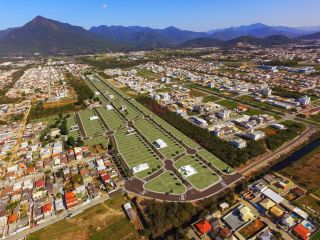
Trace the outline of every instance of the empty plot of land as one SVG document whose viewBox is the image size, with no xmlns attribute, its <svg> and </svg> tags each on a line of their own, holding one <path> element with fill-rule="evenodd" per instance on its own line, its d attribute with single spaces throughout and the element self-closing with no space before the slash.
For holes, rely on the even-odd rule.
<svg viewBox="0 0 320 240">
<path fill-rule="evenodd" d="M 72 130 L 73 125 L 74 126 L 77 126 L 78 124 L 76 120 L 75 113 L 71 113 L 69 118 L 67 118 L 67 125 L 68 135 L 69 137 L 73 137 L 74 139 L 78 139 L 81 135 L 81 134 L 79 130 Z"/>
<path fill-rule="evenodd" d="M 163 163 L 156 155 L 146 144 L 136 133 L 131 134 L 127 134 L 126 130 L 115 132 L 115 136 L 119 150 L 122 156 L 129 166 L 131 168 L 135 167 L 141 164 L 148 164 L 148 169 L 143 170 L 134 174 L 139 178 L 144 178 L 151 174 L 157 169 L 161 167 Z"/>
<path fill-rule="evenodd" d="M 189 147 L 192 148 L 198 148 L 199 146 L 198 144 L 189 138 L 174 127 L 159 117 L 155 115 L 153 115 L 152 118 L 156 122 L 163 128 L 170 132 L 171 133 L 175 136 L 181 141 Z"/>
<path fill-rule="evenodd" d="M 230 174 L 234 170 L 230 167 L 224 162 L 211 153 L 206 150 L 207 149 L 203 149 L 199 151 L 198 150 L 198 154 L 203 158 L 212 164 L 218 169 L 223 172 L 226 172 L 228 169 Z"/>
<path fill-rule="evenodd" d="M 174 164 L 175 168 L 179 170 L 182 167 L 189 166 L 194 169 L 197 172 L 185 178 L 198 190 L 203 190 L 216 183 L 219 181 L 219 176 L 217 175 L 209 168 L 198 159 L 196 157 L 192 156 L 185 156 Z"/>
<path fill-rule="evenodd" d="M 143 119 L 139 119 L 139 120 L 134 123 L 134 124 L 144 135 L 151 143 L 154 143 L 157 139 L 161 139 L 165 142 L 167 146 L 163 148 L 159 149 L 159 150 L 165 157 L 169 159 L 185 151 L 184 150 L 184 149 L 163 131 L 156 126 L 151 122 L 147 120 Z"/>
<path fill-rule="evenodd" d="M 126 125 L 126 124 L 125 120 L 121 117 L 117 111 L 113 109 L 109 110 L 103 107 L 100 107 L 96 109 L 100 114 L 103 120 L 111 130 L 116 130 Z"/>
<path fill-rule="evenodd" d="M 167 171 L 150 181 L 145 184 L 144 187 L 147 190 L 155 192 L 164 193 L 169 193 L 175 195 L 179 195 L 185 193 L 187 189 L 186 189 L 185 185 L 181 183 L 181 181 L 171 172 Z"/>
<path fill-rule="evenodd" d="M 79 113 L 84 129 L 87 136 L 90 137 L 102 135 L 105 131 L 102 124 L 100 119 L 99 118 L 92 109 L 87 109 L 89 110 L 84 110 L 80 112 Z"/>
<path fill-rule="evenodd" d="M 100 145 L 100 144 L 106 149 L 108 147 L 108 143 L 109 141 L 108 137 L 104 136 L 98 136 L 100 137 L 96 137 L 91 139 L 84 140 L 85 145 L 91 146 Z"/>
</svg>

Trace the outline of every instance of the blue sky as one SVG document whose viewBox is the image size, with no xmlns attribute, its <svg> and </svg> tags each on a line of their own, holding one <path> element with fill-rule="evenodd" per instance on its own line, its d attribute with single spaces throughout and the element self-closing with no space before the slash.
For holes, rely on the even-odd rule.
<svg viewBox="0 0 320 240">
<path fill-rule="evenodd" d="M 99 25 L 119 25 L 130 26 L 135 25 L 162 28 L 169 26 L 175 26 L 184 29 L 203 31 L 223 27 L 236 26 L 260 22 L 272 25 L 303 26 L 320 26 L 319 12 L 320 6 L 320 0 L 0 0 L 0 29 L 5 29 L 9 27 L 21 26 L 33 18 L 38 15 L 87 28 Z"/>
</svg>

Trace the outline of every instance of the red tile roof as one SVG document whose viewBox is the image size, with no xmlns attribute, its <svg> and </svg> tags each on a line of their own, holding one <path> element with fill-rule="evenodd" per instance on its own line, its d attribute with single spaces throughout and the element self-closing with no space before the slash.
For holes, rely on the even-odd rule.
<svg viewBox="0 0 320 240">
<path fill-rule="evenodd" d="M 205 219 L 204 219 L 200 221 L 195 225 L 197 229 L 201 236 L 202 235 L 203 235 L 210 231 L 212 229 L 212 225 Z"/>
<path fill-rule="evenodd" d="M 41 179 L 37 180 L 35 183 L 35 187 L 37 188 L 41 188 L 45 186 L 45 184 L 43 180 Z"/>
<path fill-rule="evenodd" d="M 42 208 L 43 213 L 51 212 L 51 203 L 46 203 L 48 204 L 45 204 Z"/>
<path fill-rule="evenodd" d="M 299 237 L 304 240 L 307 240 L 310 235 L 310 233 L 309 229 L 305 227 L 301 224 L 297 224 L 293 229 L 294 233 Z"/>
<path fill-rule="evenodd" d="M 16 222 L 18 218 L 18 214 L 15 213 L 15 214 L 10 215 L 8 218 L 8 223 L 10 224 Z"/>
</svg>

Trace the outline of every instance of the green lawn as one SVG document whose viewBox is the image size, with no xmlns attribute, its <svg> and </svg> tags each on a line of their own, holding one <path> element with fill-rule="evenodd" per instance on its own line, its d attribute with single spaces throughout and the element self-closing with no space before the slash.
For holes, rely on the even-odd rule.
<svg viewBox="0 0 320 240">
<path fill-rule="evenodd" d="M 54 115 L 50 116 L 41 118 L 33 119 L 30 121 L 31 123 L 46 122 L 47 122 L 49 126 L 55 123 L 58 118 L 58 115 Z"/>
<path fill-rule="evenodd" d="M 108 147 L 108 143 L 109 141 L 107 137 L 105 136 L 100 136 L 98 137 L 97 137 L 90 139 L 84 141 L 84 144 L 88 146 L 92 146 L 102 144 L 102 146 L 106 149 Z"/>
<path fill-rule="evenodd" d="M 162 127 L 169 131 L 185 144 L 189 147 L 192 148 L 198 148 L 199 146 L 198 144 L 188 137 L 182 133 L 174 127 L 161 118 L 156 115 L 153 115 L 152 117 L 154 120 L 156 122 Z"/>
<path fill-rule="evenodd" d="M 134 123 L 134 124 L 142 133 L 152 144 L 158 139 L 162 139 L 167 145 L 167 147 L 158 150 L 167 158 L 170 159 L 184 152 L 184 148 L 182 147 L 177 143 L 169 136 L 164 131 L 160 129 L 150 121 L 143 119 L 139 119 L 139 120 Z"/>
<path fill-rule="evenodd" d="M 167 171 L 150 181 L 145 184 L 144 187 L 147 190 L 155 192 L 165 193 L 169 193 L 175 195 L 179 195 L 185 193 L 187 189 L 186 188 L 181 182 L 172 172 Z"/>
<path fill-rule="evenodd" d="M 201 161 L 196 158 L 192 156 L 186 156 L 178 160 L 174 165 L 176 169 L 178 169 L 184 166 L 189 165 L 195 169 L 198 172 L 193 175 L 186 177 L 187 180 L 198 190 L 203 190 L 216 183 L 218 183 L 219 179 L 218 175 L 217 175 L 208 167 L 204 165 Z"/>
<path fill-rule="evenodd" d="M 140 238 L 133 225 L 129 222 L 122 209 L 122 205 L 127 202 L 123 195 L 119 195 L 103 203 L 93 206 L 78 215 L 67 220 L 60 221 L 29 235 L 26 239 L 31 240 L 44 240 L 48 239 L 52 240 L 67 239 L 101 239 L 105 240 L 122 239 L 132 239 L 138 240 Z"/>
<path fill-rule="evenodd" d="M 100 107 L 96 109 L 100 114 L 103 120 L 111 130 L 116 130 L 126 125 L 126 123 L 125 121 L 116 110 L 108 110 L 104 107 Z"/>
<path fill-rule="evenodd" d="M 218 100 L 221 98 L 212 95 L 204 97 L 204 100 L 202 101 L 207 102 L 213 102 Z"/>
<path fill-rule="evenodd" d="M 214 155 L 205 149 L 203 149 L 198 152 L 198 153 L 201 157 L 205 159 L 209 162 L 213 164 L 216 168 L 225 173 L 225 172 L 229 167 L 229 173 L 235 172 L 234 171 L 234 170 L 224 162 Z"/>
<path fill-rule="evenodd" d="M 119 150 L 122 156 L 128 164 L 130 168 L 134 167 L 140 164 L 146 163 L 149 165 L 149 169 L 136 173 L 137 178 L 144 178 L 153 173 L 157 169 L 163 165 L 163 163 L 156 155 L 146 144 L 136 133 L 128 135 L 126 130 L 115 132 L 115 136 Z"/>
<path fill-rule="evenodd" d="M 229 109 L 233 109 L 237 108 L 239 104 L 237 102 L 230 100 L 226 99 L 224 100 L 218 101 L 217 104 L 218 104 L 225 107 Z"/>
<path fill-rule="evenodd" d="M 320 229 L 318 232 L 313 235 L 310 239 L 311 240 L 319 240 L 320 238 Z"/>
<path fill-rule="evenodd" d="M 71 129 L 71 126 L 78 125 L 77 121 L 76 120 L 76 114 L 74 113 L 70 113 L 70 117 L 68 118 L 67 119 L 67 123 L 68 135 L 69 137 L 73 137 L 75 140 L 82 135 L 81 134 L 79 130 L 73 131 L 69 130 Z"/>
<path fill-rule="evenodd" d="M 79 113 L 81 120 L 83 126 L 86 134 L 86 136 L 91 137 L 98 136 L 104 133 L 105 131 L 105 130 L 101 121 L 99 118 L 95 120 L 90 120 L 89 118 L 93 116 L 97 116 L 95 112 L 91 109 L 87 109 L 80 112 Z"/>
</svg>

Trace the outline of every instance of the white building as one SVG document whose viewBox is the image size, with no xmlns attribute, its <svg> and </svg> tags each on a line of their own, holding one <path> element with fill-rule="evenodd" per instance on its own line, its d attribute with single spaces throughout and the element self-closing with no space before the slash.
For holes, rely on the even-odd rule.
<svg viewBox="0 0 320 240">
<path fill-rule="evenodd" d="M 98 116 L 93 116 L 89 117 L 89 119 L 90 121 L 95 120 L 99 119 L 98 118 Z"/>
<path fill-rule="evenodd" d="M 310 104 L 311 98 L 307 96 L 302 96 L 304 97 L 299 98 L 299 101 L 302 106 L 305 106 Z"/>
<path fill-rule="evenodd" d="M 245 137 L 247 137 L 249 139 L 256 141 L 262 139 L 265 135 L 265 133 L 261 131 L 249 131 L 245 133 Z"/>
<path fill-rule="evenodd" d="M 221 112 L 219 112 L 215 115 L 221 119 L 225 120 L 230 118 L 231 111 L 229 110 L 225 110 Z"/>
<path fill-rule="evenodd" d="M 155 142 L 155 144 L 156 148 L 161 149 L 167 147 L 167 144 L 161 139 L 157 139 Z"/>
<path fill-rule="evenodd" d="M 239 149 L 245 148 L 247 145 L 246 141 L 240 138 L 236 138 L 238 139 L 234 139 L 230 141 L 231 145 L 232 145 Z"/>
<path fill-rule="evenodd" d="M 191 119 L 191 121 L 198 125 L 202 126 L 203 127 L 208 126 L 208 125 L 207 121 L 203 119 L 196 116 L 192 116 Z"/>
<path fill-rule="evenodd" d="M 133 174 L 134 173 L 136 173 L 149 169 L 149 165 L 146 163 L 142 163 L 144 164 L 140 164 L 134 167 L 132 167 Z"/>
</svg>

